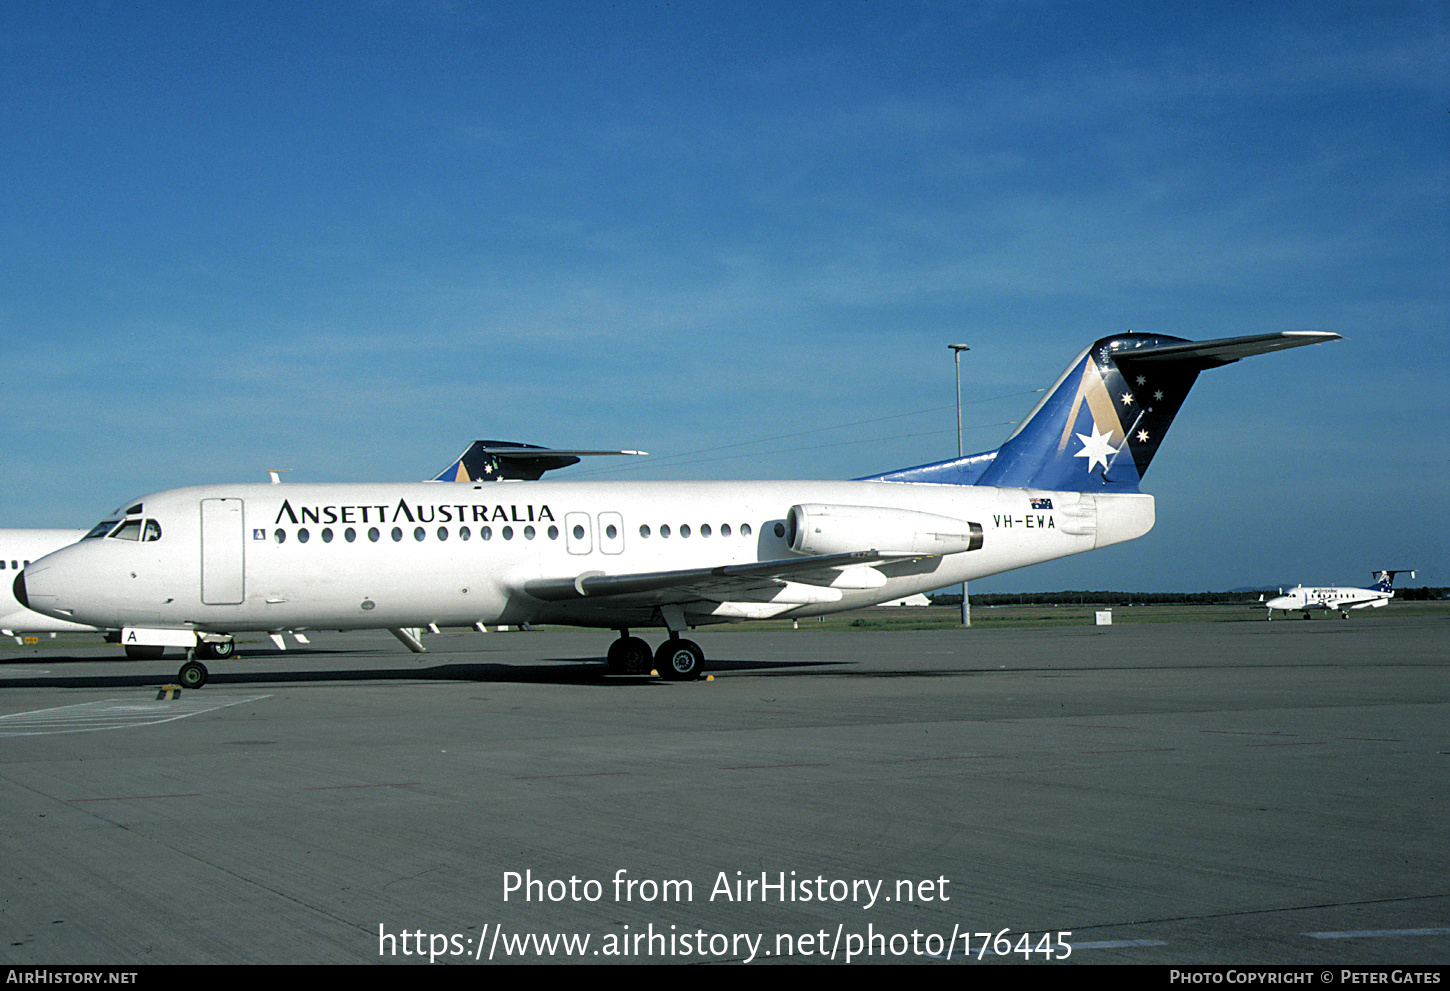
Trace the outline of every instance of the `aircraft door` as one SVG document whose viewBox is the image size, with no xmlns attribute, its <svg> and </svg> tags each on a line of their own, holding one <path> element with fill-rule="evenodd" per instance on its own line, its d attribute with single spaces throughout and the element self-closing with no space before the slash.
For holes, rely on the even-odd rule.
<svg viewBox="0 0 1450 991">
<path fill-rule="evenodd" d="M 589 554 L 592 549 L 591 522 L 589 514 L 579 512 L 567 513 L 565 518 L 566 544 L 569 553 L 579 555 Z"/>
<path fill-rule="evenodd" d="M 619 554 L 623 552 L 624 548 L 623 523 L 621 514 L 614 512 L 607 512 L 598 514 L 599 534 L 599 548 L 603 554 Z"/>
<path fill-rule="evenodd" d="M 244 546 L 243 501 L 235 498 L 214 498 L 201 500 L 201 599 L 204 604 L 240 604 L 244 597 Z"/>
</svg>

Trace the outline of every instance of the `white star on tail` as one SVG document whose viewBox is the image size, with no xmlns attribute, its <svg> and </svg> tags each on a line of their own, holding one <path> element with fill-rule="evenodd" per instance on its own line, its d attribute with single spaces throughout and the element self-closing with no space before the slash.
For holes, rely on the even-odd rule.
<svg viewBox="0 0 1450 991">
<path fill-rule="evenodd" d="M 1108 457 L 1116 452 L 1110 441 L 1111 433 L 1099 434 L 1094 423 L 1091 436 L 1078 433 L 1074 434 L 1084 444 L 1084 448 L 1073 456 L 1088 458 L 1087 471 L 1090 472 L 1100 462 L 1106 471 Z"/>
</svg>

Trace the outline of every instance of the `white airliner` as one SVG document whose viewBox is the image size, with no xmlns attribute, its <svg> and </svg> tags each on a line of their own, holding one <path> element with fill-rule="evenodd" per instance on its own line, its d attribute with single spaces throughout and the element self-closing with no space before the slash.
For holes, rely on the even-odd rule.
<svg viewBox="0 0 1450 991">
<path fill-rule="evenodd" d="M 76 544 L 29 564 L 14 583 L 18 601 L 55 618 L 123 630 L 123 643 L 184 646 L 206 659 L 238 632 L 552 623 L 617 629 L 607 660 L 614 672 L 648 672 L 652 651 L 630 628 L 665 627 L 669 636 L 652 657 L 664 678 L 692 679 L 703 671 L 703 652 L 680 634 L 695 626 L 748 619 L 816 615 L 875 604 L 1132 539 L 1153 527 L 1154 501 L 1138 484 L 1199 371 L 1249 356 L 1339 338 L 1324 332 L 1288 332 L 1199 342 L 1133 333 L 1102 338 L 1080 354 L 1006 442 L 993 451 L 850 481 L 645 482 L 534 481 L 390 484 L 210 485 L 153 493 L 119 507 Z M 179 672 L 185 686 L 205 684 L 207 669 L 193 658 Z"/>
<path fill-rule="evenodd" d="M 1297 586 L 1264 603 L 1267 608 L 1267 619 L 1272 620 L 1275 608 L 1285 612 L 1300 611 L 1307 620 L 1313 610 L 1339 610 L 1343 619 L 1348 619 L 1349 609 L 1383 608 L 1394 595 L 1393 584 L 1394 577 L 1402 570 L 1383 570 L 1371 573 L 1378 579 L 1372 588 L 1338 587 L 1315 587 Z M 1415 571 L 1410 571 L 1411 578 L 1415 578 Z"/>
<path fill-rule="evenodd" d="M 467 481 L 474 477 L 499 480 L 539 478 L 544 472 L 577 463 L 581 456 L 644 454 L 638 451 L 586 450 L 556 450 L 505 441 L 476 441 L 437 477 L 437 481 Z M 0 633 L 12 637 L 21 645 L 27 636 L 48 633 L 102 633 L 113 639 L 121 636 L 118 630 L 107 630 L 40 614 L 21 605 L 15 598 L 12 580 L 0 580 Z M 17 571 L 37 559 L 80 540 L 88 531 L 65 529 L 0 529 L 0 579 L 6 570 Z M 158 659 L 165 646 L 142 643 L 126 644 L 127 656 L 140 659 Z M 210 639 L 208 650 L 212 657 L 224 657 L 231 653 L 232 641 L 228 636 Z M 281 482 L 277 472 L 271 473 L 275 484 Z M 281 646 L 280 632 L 273 636 Z"/>
<path fill-rule="evenodd" d="M 25 607 L 13 595 L 12 579 L 3 577 L 10 571 L 18 571 L 30 563 L 80 539 L 87 531 L 63 529 L 0 529 L 0 578 L 4 588 L 0 593 L 0 634 L 14 637 L 19 644 L 26 635 L 46 633 L 98 632 L 94 627 L 38 613 Z"/>
</svg>

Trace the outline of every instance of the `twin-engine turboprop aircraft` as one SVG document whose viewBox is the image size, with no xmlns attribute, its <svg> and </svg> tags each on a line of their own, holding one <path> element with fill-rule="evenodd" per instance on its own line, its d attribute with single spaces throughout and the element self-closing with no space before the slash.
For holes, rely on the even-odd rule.
<svg viewBox="0 0 1450 991">
<path fill-rule="evenodd" d="M 1133 539 L 1153 527 L 1155 502 L 1138 485 L 1198 372 L 1252 355 L 1336 339 L 1330 332 L 1287 332 L 1199 342 L 1135 333 L 1102 338 L 1080 354 L 1029 416 L 998 450 L 849 481 L 649 482 L 485 481 L 456 465 L 464 484 L 363 484 L 211 485 L 157 492 L 125 504 L 76 544 L 30 564 L 13 583 L 18 601 L 49 616 L 123 630 L 123 642 L 187 645 L 203 657 L 238 632 L 541 623 L 613 628 L 621 634 L 607 653 L 611 671 L 647 672 L 652 651 L 630 628 L 665 627 L 669 634 L 652 659 L 666 679 L 694 679 L 703 671 L 704 653 L 681 633 L 704 624 L 849 610 Z M 206 667 L 191 659 L 180 672 L 182 684 L 198 688 L 207 678 Z"/>
<path fill-rule="evenodd" d="M 1378 579 L 1372 588 L 1336 587 L 1315 587 L 1297 586 L 1264 603 L 1267 609 L 1267 619 L 1272 620 L 1275 608 L 1285 612 L 1300 611 L 1307 620 L 1313 610 L 1339 610 L 1343 619 L 1348 619 L 1350 609 L 1383 608 L 1394 595 L 1393 579 L 1402 570 L 1383 570 L 1371 573 Z M 1411 578 L 1415 577 L 1415 571 L 1410 571 Z"/>
</svg>

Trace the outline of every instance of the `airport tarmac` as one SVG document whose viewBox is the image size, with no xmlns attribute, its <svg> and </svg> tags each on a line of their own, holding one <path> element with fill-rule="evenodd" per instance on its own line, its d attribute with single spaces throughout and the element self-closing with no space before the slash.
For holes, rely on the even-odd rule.
<svg viewBox="0 0 1450 991">
<path fill-rule="evenodd" d="M 602 676 L 608 631 L 428 635 L 429 654 L 410 655 L 387 633 L 313 634 L 309 649 L 260 644 L 218 663 L 206 688 L 157 702 L 179 662 L 123 662 L 113 646 L 0 653 L 0 961 L 11 964 L 325 963 L 709 961 L 993 963 L 1444 964 L 1450 961 L 1450 626 L 1444 616 L 1349 620 L 876 633 L 698 631 L 714 681 L 689 683 Z"/>
</svg>

